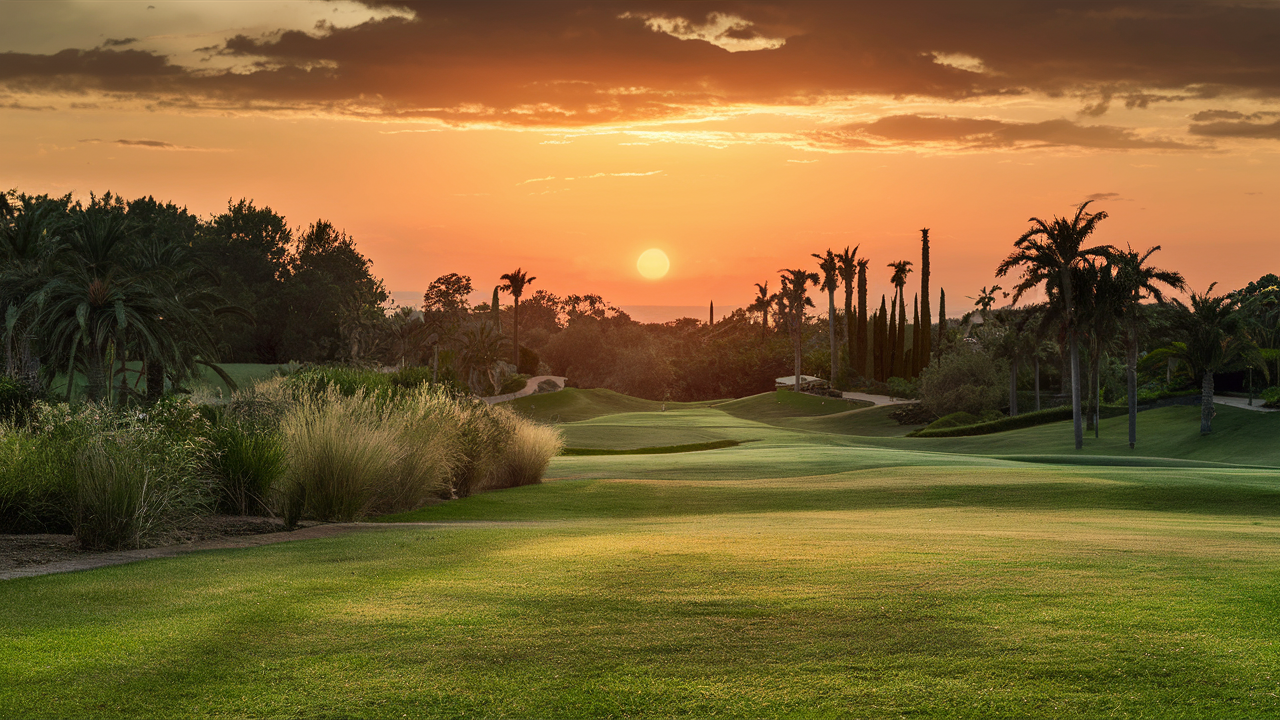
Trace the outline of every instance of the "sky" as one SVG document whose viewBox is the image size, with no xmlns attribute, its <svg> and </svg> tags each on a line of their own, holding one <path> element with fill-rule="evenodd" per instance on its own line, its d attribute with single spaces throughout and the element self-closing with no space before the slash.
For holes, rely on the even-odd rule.
<svg viewBox="0 0 1280 720">
<path fill-rule="evenodd" d="M 920 259 L 920 228 L 930 227 L 934 293 L 945 287 L 950 311 L 964 312 L 979 288 L 994 283 L 993 271 L 1032 218 L 1066 215 L 1086 199 L 1109 215 L 1094 236 L 1099 243 L 1163 248 L 1152 261 L 1183 273 L 1194 290 L 1236 288 L 1280 267 L 1275 208 L 1280 192 L 1280 5 L 1274 2 L 594 2 L 118 1 L 0 1 L 0 188 L 30 193 L 152 195 L 208 217 L 241 197 L 272 208 L 300 228 L 323 217 L 349 233 L 397 299 L 412 303 L 432 279 L 451 271 L 469 275 L 484 301 L 501 274 L 519 267 L 537 278 L 529 290 L 599 295 L 618 306 L 744 306 L 784 268 L 818 269 L 810 254 L 853 247 L 870 261 L 871 296 L 890 292 L 888 262 Z M 658 280 L 641 276 L 635 261 L 651 247 L 669 256 L 669 272 Z"/>
</svg>

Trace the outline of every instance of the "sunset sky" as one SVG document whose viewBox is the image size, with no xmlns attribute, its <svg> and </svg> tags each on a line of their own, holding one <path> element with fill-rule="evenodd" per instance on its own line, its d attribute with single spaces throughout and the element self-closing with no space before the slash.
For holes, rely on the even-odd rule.
<svg viewBox="0 0 1280 720">
<path fill-rule="evenodd" d="M 1280 268 L 1276 210 L 1280 185 L 1280 3 L 973 2 L 544 2 L 28 2 L 0 1 L 0 187 L 31 193 L 153 195 L 207 216 L 242 196 L 271 207 L 300 227 L 322 217 L 351 233 L 391 292 L 406 302 L 447 271 L 468 274 L 484 300 L 502 273 L 521 267 L 538 278 L 531 289 L 600 294 L 616 305 L 746 305 L 765 279 L 775 288 L 780 267 L 817 267 L 810 253 L 858 245 L 871 262 L 874 295 L 889 291 L 889 261 L 919 258 L 919 228 L 931 227 L 934 277 L 958 315 L 1034 216 L 1065 215 L 1087 198 L 1112 216 L 1100 225 L 1098 242 L 1163 247 L 1156 264 L 1183 272 L 1194 289 L 1235 287 Z M 666 251 L 671 271 L 658 280 L 641 277 L 635 261 L 649 247 Z"/>
</svg>

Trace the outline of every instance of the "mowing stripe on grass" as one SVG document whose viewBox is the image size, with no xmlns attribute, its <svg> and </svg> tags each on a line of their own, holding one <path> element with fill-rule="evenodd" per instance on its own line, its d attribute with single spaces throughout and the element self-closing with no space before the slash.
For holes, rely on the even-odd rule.
<svg viewBox="0 0 1280 720">
<path fill-rule="evenodd" d="M 560 455 L 569 456 L 624 455 L 638 455 L 657 454 L 680 453 L 719 449 L 737 446 L 745 442 L 754 442 L 752 441 L 721 440 L 708 442 L 667 446 L 630 449 L 571 448 L 564 448 Z"/>
</svg>

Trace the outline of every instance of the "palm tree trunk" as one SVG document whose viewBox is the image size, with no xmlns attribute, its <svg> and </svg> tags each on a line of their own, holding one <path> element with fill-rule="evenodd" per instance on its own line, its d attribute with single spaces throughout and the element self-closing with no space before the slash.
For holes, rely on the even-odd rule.
<svg viewBox="0 0 1280 720">
<path fill-rule="evenodd" d="M 1214 379 L 1212 371 L 1206 371 L 1202 380 L 1201 405 L 1201 423 L 1200 434 L 1205 435 L 1211 433 L 1211 423 L 1214 413 L 1213 407 L 1214 385 Z"/>
<path fill-rule="evenodd" d="M 513 318 L 513 346 L 514 362 L 517 374 L 519 371 L 519 321 L 519 295 L 514 295 Z"/>
<path fill-rule="evenodd" d="M 1078 339 L 1072 331 L 1070 337 L 1070 365 L 1073 418 L 1073 428 L 1075 449 L 1080 451 L 1083 447 L 1083 434 L 1080 391 L 1080 367 L 1079 360 Z"/>
<path fill-rule="evenodd" d="M 1015 417 L 1018 415 L 1017 392 L 1018 364 L 1016 356 L 1011 359 L 1010 385 L 1009 389 L 1010 407 L 1009 417 Z"/>
<path fill-rule="evenodd" d="M 1137 396 L 1137 386 L 1136 367 L 1138 348 L 1136 340 L 1131 334 L 1128 345 L 1127 366 L 1127 386 L 1129 429 L 1129 449 L 1134 449 L 1136 442 Z"/>
<path fill-rule="evenodd" d="M 849 381 L 864 371 L 855 368 L 855 322 L 852 299 L 853 295 L 853 288 L 851 284 L 845 283 L 845 321 L 846 359 L 849 370 Z"/>
<path fill-rule="evenodd" d="M 794 356 L 794 363 L 795 377 L 793 390 L 800 393 L 801 383 L 802 355 L 802 338 L 803 326 L 797 323 L 793 332 Z M 804 312 L 802 307 L 801 312 Z"/>
<path fill-rule="evenodd" d="M 837 374 L 838 356 L 835 316 L 835 290 L 833 286 L 828 292 L 829 296 L 829 308 L 830 360 L 830 381 L 833 387 L 835 383 Z"/>
<path fill-rule="evenodd" d="M 102 350 L 89 344 L 86 348 L 88 359 L 86 371 L 86 397 L 91 402 L 97 402 L 101 400 L 105 391 L 105 381 L 103 364 L 105 360 Z"/>
<path fill-rule="evenodd" d="M 145 362 L 146 384 L 146 391 L 145 400 L 148 405 L 153 404 L 162 398 L 165 373 L 165 369 L 163 363 L 156 358 L 150 358 Z"/>
</svg>

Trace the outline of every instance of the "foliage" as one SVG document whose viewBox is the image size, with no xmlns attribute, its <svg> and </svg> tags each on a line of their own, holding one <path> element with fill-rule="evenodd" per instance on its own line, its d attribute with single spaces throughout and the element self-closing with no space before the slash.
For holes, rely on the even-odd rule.
<svg viewBox="0 0 1280 720">
<path fill-rule="evenodd" d="M 995 360 L 989 353 L 972 343 L 965 343 L 954 351 L 943 355 L 938 361 L 927 368 L 921 373 L 919 395 L 924 406 L 940 417 L 962 411 L 977 415 L 986 411 L 1000 408 L 1005 394 L 1004 390 L 1008 370 L 1002 361 Z"/>
<path fill-rule="evenodd" d="M 26 380 L 0 374 L 0 423 L 15 425 L 20 427 L 25 426 L 32 417 L 35 405 L 40 396 L 39 390 Z"/>
<path fill-rule="evenodd" d="M 915 399 L 919 397 L 919 389 L 920 383 L 919 379 L 909 379 L 895 376 L 890 378 L 886 383 L 890 397 Z"/>
</svg>

